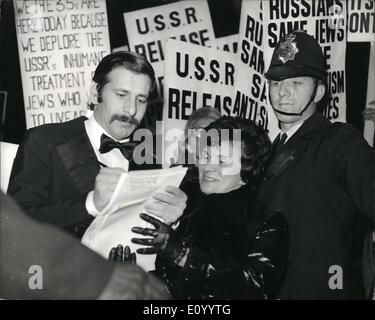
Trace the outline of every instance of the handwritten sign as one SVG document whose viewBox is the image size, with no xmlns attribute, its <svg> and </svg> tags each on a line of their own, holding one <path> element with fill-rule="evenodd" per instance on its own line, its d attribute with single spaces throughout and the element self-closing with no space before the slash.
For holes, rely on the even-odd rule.
<svg viewBox="0 0 375 320">
<path fill-rule="evenodd" d="M 27 128 L 33 127 L 47 123 L 65 122 L 86 113 L 87 108 L 87 98 L 93 72 L 101 59 L 111 52 L 110 50 L 106 6 L 104 1 L 96 0 L 40 0 L 36 1 L 14 0 L 15 17 L 23 90 Z"/>
</svg>

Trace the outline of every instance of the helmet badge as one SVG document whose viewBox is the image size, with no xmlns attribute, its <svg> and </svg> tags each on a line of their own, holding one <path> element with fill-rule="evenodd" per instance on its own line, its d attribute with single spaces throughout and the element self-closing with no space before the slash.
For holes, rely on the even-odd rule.
<svg viewBox="0 0 375 320">
<path fill-rule="evenodd" d="M 297 47 L 297 43 L 292 41 L 297 37 L 293 34 L 290 34 L 285 37 L 285 41 L 280 44 L 277 54 L 278 54 L 278 59 L 282 61 L 284 65 L 287 61 L 292 60 L 294 60 L 295 56 L 299 51 Z"/>
</svg>

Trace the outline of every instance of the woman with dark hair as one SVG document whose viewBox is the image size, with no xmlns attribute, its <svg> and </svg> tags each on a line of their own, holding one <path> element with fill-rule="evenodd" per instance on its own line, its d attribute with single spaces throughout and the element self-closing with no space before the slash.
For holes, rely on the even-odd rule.
<svg viewBox="0 0 375 320">
<path fill-rule="evenodd" d="M 263 210 L 256 201 L 256 188 L 261 179 L 270 155 L 270 141 L 265 131 L 250 121 L 238 118 L 224 117 L 213 122 L 205 129 L 206 139 L 201 136 L 201 149 L 198 167 L 199 175 L 199 184 L 189 179 L 180 187 L 188 194 L 187 206 L 176 230 L 146 214 L 141 214 L 142 219 L 154 225 L 154 229 L 134 227 L 133 232 L 149 237 L 132 239 L 136 243 L 151 246 L 136 250 L 140 254 L 157 253 L 156 273 L 166 284 L 172 296 L 176 299 L 269 299 L 274 297 L 281 282 L 287 258 L 287 245 L 288 237 L 286 220 L 280 212 L 268 212 Z M 189 190 L 194 190 L 193 182 L 200 191 L 189 194 Z M 112 251 L 112 257 L 117 255 L 115 247 Z"/>
</svg>

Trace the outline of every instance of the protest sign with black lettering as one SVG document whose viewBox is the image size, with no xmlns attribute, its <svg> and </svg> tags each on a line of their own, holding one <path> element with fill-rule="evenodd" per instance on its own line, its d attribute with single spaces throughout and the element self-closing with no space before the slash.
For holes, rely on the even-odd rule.
<svg viewBox="0 0 375 320">
<path fill-rule="evenodd" d="M 274 48 L 281 37 L 295 30 L 300 30 L 308 33 L 316 38 L 321 46 L 326 59 L 327 77 L 327 85 L 329 96 L 327 105 L 324 108 L 323 113 L 329 120 L 346 122 L 345 68 L 346 38 L 346 6 L 345 1 L 338 0 L 300 1 L 293 0 L 289 1 L 273 0 L 268 1 L 262 1 L 264 22 L 267 27 L 264 29 L 265 59 L 266 70 L 268 68 Z M 296 43 L 297 49 L 300 44 Z"/>
<path fill-rule="evenodd" d="M 104 1 L 98 0 L 14 0 L 15 17 L 23 91 L 27 128 L 33 127 L 47 123 L 52 123 L 68 121 L 85 113 L 87 109 L 87 104 L 92 74 L 100 60 L 110 52 L 106 5 Z"/>
<path fill-rule="evenodd" d="M 234 34 L 232 35 L 215 38 L 215 46 L 217 49 L 233 53 L 237 53 L 238 45 L 238 34 Z"/>
<path fill-rule="evenodd" d="M 232 98 L 235 74 L 235 67 L 236 55 L 213 48 L 204 47 L 170 39 L 166 42 L 165 49 L 165 61 L 168 67 L 165 71 L 164 102 L 163 114 L 164 130 L 164 148 L 165 162 L 168 164 L 175 163 L 178 156 L 179 143 L 183 141 L 185 124 L 192 112 L 203 107 L 210 107 L 215 108 L 220 111 L 222 115 L 230 115 L 233 104 Z"/>
<path fill-rule="evenodd" d="M 273 121 L 277 124 L 276 118 L 272 119 L 273 113 L 268 110 L 267 101 L 267 84 L 263 75 L 265 67 L 264 62 L 263 24 L 262 15 L 261 1 L 243 1 L 241 10 L 240 25 L 237 59 L 235 84 L 234 103 L 232 109 L 232 115 L 239 116 L 246 119 L 252 120 L 265 129 L 269 128 L 269 121 Z"/>
<path fill-rule="evenodd" d="M 347 4 L 348 16 L 348 42 L 375 42 L 375 0 L 348 0 Z"/>
<path fill-rule="evenodd" d="M 169 37 L 199 45 L 205 46 L 210 45 L 215 38 L 209 9 L 207 0 L 200 1 L 182 1 L 165 5 L 124 13 L 125 24 L 130 50 L 145 55 L 155 69 L 159 93 L 163 95 L 164 63 L 165 52 L 164 43 Z"/>
</svg>

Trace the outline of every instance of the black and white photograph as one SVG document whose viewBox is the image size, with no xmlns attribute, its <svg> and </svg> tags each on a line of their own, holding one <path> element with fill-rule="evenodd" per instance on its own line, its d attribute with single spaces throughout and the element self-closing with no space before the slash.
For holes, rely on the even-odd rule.
<svg viewBox="0 0 375 320">
<path fill-rule="evenodd" d="M 375 0 L 0 0 L 0 183 L 0 304 L 12 300 L 143 300 L 142 305 L 134 302 L 135 314 L 146 318 L 235 317 L 237 300 L 375 300 Z"/>
</svg>

